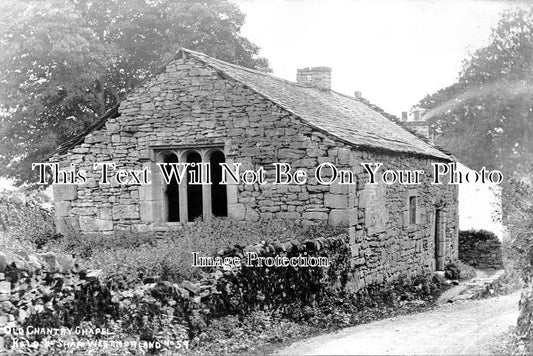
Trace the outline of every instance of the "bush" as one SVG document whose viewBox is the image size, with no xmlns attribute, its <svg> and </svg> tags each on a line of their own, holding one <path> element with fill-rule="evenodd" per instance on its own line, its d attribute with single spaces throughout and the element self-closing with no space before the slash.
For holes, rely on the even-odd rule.
<svg viewBox="0 0 533 356">
<path fill-rule="evenodd" d="M 95 252 L 87 262 L 90 268 L 101 269 L 104 277 L 109 283 L 110 288 L 114 290 L 119 290 L 131 288 L 149 277 L 154 277 L 173 282 L 180 282 L 186 279 L 197 279 L 201 278 L 201 269 L 191 267 L 192 258 L 190 249 L 181 244 L 168 241 L 162 241 L 151 245 L 147 244 L 134 248 L 120 248 L 122 249 L 99 251 Z"/>
<path fill-rule="evenodd" d="M 523 293 L 520 300 L 519 305 L 520 313 L 518 319 L 517 327 L 517 331 L 523 340 L 530 341 L 524 344 L 526 350 L 529 354 L 533 353 L 533 290 L 531 287 L 528 291 Z"/>
<path fill-rule="evenodd" d="M 514 234 L 509 247 L 508 244 L 504 244 L 504 249 L 506 261 L 509 264 L 517 271 L 520 277 L 525 283 L 529 283 L 533 281 L 533 222 L 531 222 L 522 229 Z"/>
<path fill-rule="evenodd" d="M 113 234 L 78 234 L 70 233 L 58 239 L 49 242 L 46 249 L 56 251 L 73 255 L 78 258 L 87 260 L 99 253 L 108 251 L 121 250 L 133 250 L 147 248 L 156 244 L 157 240 L 152 233 L 143 233 L 117 232 Z"/>
<path fill-rule="evenodd" d="M 38 249 L 45 245 L 49 241 L 58 237 L 55 233 L 55 227 L 51 209 L 45 208 L 46 198 L 43 194 L 37 193 L 30 193 L 24 194 L 20 192 L 12 191 L 14 192 L 0 192 L 0 245 L 4 245 L 8 246 L 12 249 L 31 251 Z"/>
<path fill-rule="evenodd" d="M 219 251 L 233 245 L 245 246 L 263 241 L 303 240 L 312 238 L 333 236 L 340 233 L 341 229 L 328 226 L 293 226 L 290 221 L 278 221 L 240 222 L 224 219 L 216 218 L 209 222 L 197 222 L 185 225 L 161 237 L 157 237 L 152 233 L 116 233 L 112 235 L 84 234 L 66 236 L 56 244 L 51 245 L 52 249 L 65 253 L 73 254 L 85 260 L 85 265 L 89 268 L 102 269 L 112 288 L 117 289 L 129 288 L 149 277 L 157 276 L 161 279 L 173 282 L 180 282 L 186 279 L 201 279 L 203 270 L 191 266 L 193 251 L 205 256 L 215 255 Z"/>
<path fill-rule="evenodd" d="M 446 265 L 444 270 L 445 272 L 445 278 L 453 280 L 467 280 L 475 277 L 476 274 L 474 268 L 460 261 L 456 261 L 458 262 L 453 262 Z"/>
<path fill-rule="evenodd" d="M 481 229 L 479 230 L 475 230 L 463 230 L 459 232 L 459 240 L 460 244 L 466 241 L 473 244 L 477 243 L 490 241 L 494 240 L 498 240 L 498 238 L 493 232 Z"/>
<path fill-rule="evenodd" d="M 460 274 L 459 267 L 454 263 L 450 263 L 446 265 L 444 270 L 445 272 L 445 277 L 452 280 L 458 280 L 460 276 Z"/>
</svg>

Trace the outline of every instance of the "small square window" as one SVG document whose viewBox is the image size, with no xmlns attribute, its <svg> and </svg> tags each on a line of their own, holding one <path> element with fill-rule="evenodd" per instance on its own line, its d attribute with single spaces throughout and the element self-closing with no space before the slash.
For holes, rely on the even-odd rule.
<svg viewBox="0 0 533 356">
<path fill-rule="evenodd" d="M 417 197 L 415 196 L 410 196 L 409 199 L 409 223 L 412 225 L 417 223 L 416 219 L 417 211 Z"/>
</svg>

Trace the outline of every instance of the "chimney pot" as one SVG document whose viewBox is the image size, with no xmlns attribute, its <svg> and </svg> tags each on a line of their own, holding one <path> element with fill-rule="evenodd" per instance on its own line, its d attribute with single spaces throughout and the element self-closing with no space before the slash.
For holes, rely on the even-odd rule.
<svg viewBox="0 0 533 356">
<path fill-rule="evenodd" d="M 420 111 L 418 110 L 414 110 L 413 113 L 414 119 L 413 117 L 414 121 L 420 121 Z"/>
<path fill-rule="evenodd" d="M 309 68 L 297 69 L 297 83 L 304 86 L 317 88 L 324 90 L 331 90 L 331 68 L 327 67 L 313 67 Z"/>
<path fill-rule="evenodd" d="M 355 97 L 359 99 L 363 98 L 362 97 L 362 92 L 360 91 L 355 91 L 354 94 Z"/>
<path fill-rule="evenodd" d="M 402 115 L 401 121 L 408 121 L 408 112 L 404 111 L 403 110 Z"/>
</svg>

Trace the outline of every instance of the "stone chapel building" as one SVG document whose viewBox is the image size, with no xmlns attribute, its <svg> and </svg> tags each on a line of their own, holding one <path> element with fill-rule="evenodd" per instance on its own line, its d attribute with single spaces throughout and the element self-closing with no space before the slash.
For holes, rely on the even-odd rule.
<svg viewBox="0 0 533 356">
<path fill-rule="evenodd" d="M 59 232 L 78 231 L 89 233 L 109 233 L 120 230 L 165 232 L 177 228 L 184 222 L 221 216 L 244 221 L 263 219 L 289 219 L 296 224 L 324 223 L 347 228 L 355 268 L 359 266 L 379 282 L 402 273 L 415 274 L 425 270 L 443 269 L 445 263 L 457 259 L 458 239 L 458 189 L 451 184 L 431 185 L 429 177 L 418 185 L 386 184 L 365 184 L 367 177 L 360 162 L 383 162 L 383 169 L 418 169 L 432 172 L 431 162 L 452 162 L 453 158 L 390 120 L 363 99 L 340 94 L 330 89 L 331 70 L 325 67 L 298 69 L 297 84 L 268 74 L 230 64 L 187 49 L 181 49 L 169 64 L 126 97 L 120 104 L 83 133 L 59 148 L 50 160 L 68 168 L 71 163 L 87 172 L 87 183 L 78 185 L 53 185 L 57 228 Z M 220 162 L 241 163 L 241 170 L 265 167 L 270 178 L 272 171 L 268 168 L 274 163 L 288 162 L 294 169 L 306 169 L 310 178 L 306 185 L 220 184 Z M 164 184 L 157 162 L 211 162 L 212 185 L 194 185 L 187 182 Z M 118 169 L 150 170 L 151 185 L 100 183 L 93 164 L 113 161 Z M 355 172 L 356 185 L 321 185 L 313 177 L 315 168 L 324 161 Z"/>
</svg>

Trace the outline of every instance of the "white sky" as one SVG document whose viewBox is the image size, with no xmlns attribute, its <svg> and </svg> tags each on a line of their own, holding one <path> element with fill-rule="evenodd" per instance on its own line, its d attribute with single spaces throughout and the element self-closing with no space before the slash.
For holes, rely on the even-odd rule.
<svg viewBox="0 0 533 356">
<path fill-rule="evenodd" d="M 362 91 L 363 96 L 390 113 L 400 116 L 402 111 L 407 111 L 425 96 L 454 83 L 461 68 L 461 61 L 474 50 L 487 44 L 491 29 L 497 22 L 503 10 L 526 4 L 526 1 L 490 1 L 444 0 L 440 1 L 418 0 L 234 0 L 248 16 L 242 33 L 261 48 L 261 54 L 269 59 L 275 75 L 295 82 L 296 69 L 311 66 L 328 66 L 332 68 L 332 89 L 352 96 L 354 91 Z"/>
<path fill-rule="evenodd" d="M 407 111 L 423 97 L 453 83 L 457 77 L 462 61 L 468 53 L 486 44 L 491 27 L 495 25 L 503 9 L 526 5 L 527 1 L 421 0 L 234 0 L 248 17 L 242 33 L 262 48 L 261 54 L 269 59 L 275 75 L 290 80 L 295 80 L 297 68 L 312 66 L 332 66 L 332 86 L 334 90 L 351 95 L 357 90 L 362 92 L 364 97 L 391 113 L 400 116 L 402 111 Z M 10 185 L 10 181 L 0 177 L 0 190 Z"/>
</svg>

